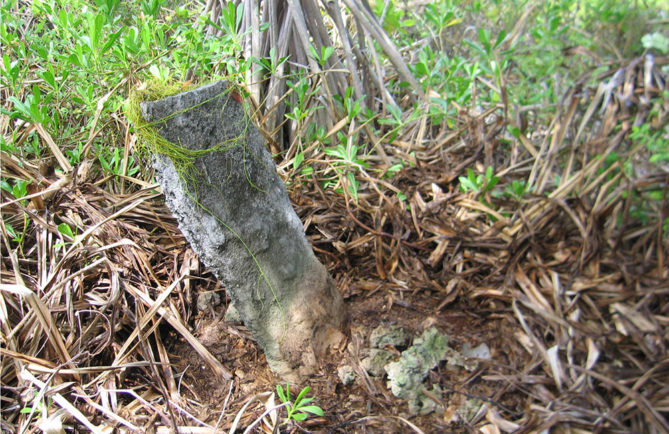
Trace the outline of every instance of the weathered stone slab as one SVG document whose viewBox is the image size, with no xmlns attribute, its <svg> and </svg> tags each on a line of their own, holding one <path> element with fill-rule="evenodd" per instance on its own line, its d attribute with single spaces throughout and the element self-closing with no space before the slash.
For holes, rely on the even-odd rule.
<svg viewBox="0 0 669 434">
<path fill-rule="evenodd" d="M 262 347 L 272 370 L 287 380 L 294 381 L 313 372 L 328 346 L 341 338 L 345 320 L 343 300 L 324 266 L 317 260 L 303 232 L 302 224 L 292 207 L 286 190 L 264 145 L 264 140 L 244 112 L 243 105 L 228 95 L 225 82 L 217 82 L 200 88 L 156 101 L 141 103 L 142 116 L 153 125 L 163 138 L 186 149 L 206 151 L 194 158 L 194 167 L 186 177 L 167 155 L 155 155 L 154 166 L 168 206 L 179 222 L 179 227 L 197 254 L 225 286 L 244 323 Z"/>
</svg>

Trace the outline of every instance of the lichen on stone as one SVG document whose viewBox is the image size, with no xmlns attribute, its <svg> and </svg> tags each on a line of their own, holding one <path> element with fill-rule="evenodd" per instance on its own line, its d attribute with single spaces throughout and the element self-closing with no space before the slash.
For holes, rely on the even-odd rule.
<svg viewBox="0 0 669 434">
<path fill-rule="evenodd" d="M 373 348 L 369 350 L 369 356 L 363 358 L 361 361 L 363 368 L 371 375 L 377 377 L 383 376 L 385 372 L 384 367 L 396 357 L 392 352 L 381 349 Z"/>
<path fill-rule="evenodd" d="M 431 370 L 444 360 L 449 349 L 447 336 L 439 332 L 436 328 L 432 327 L 424 332 L 421 336 L 415 339 L 413 345 L 402 353 L 398 361 L 387 364 L 385 368 L 388 375 L 388 386 L 396 397 L 408 399 L 410 410 L 413 414 L 420 412 L 425 405 L 421 404 L 424 396 L 423 391 L 424 387 L 423 382 Z"/>
<path fill-rule="evenodd" d="M 396 348 L 404 347 L 408 343 L 409 337 L 404 329 L 397 325 L 393 325 L 381 324 L 372 331 L 369 338 L 371 347 L 381 349 L 388 345 L 390 345 Z"/>
</svg>

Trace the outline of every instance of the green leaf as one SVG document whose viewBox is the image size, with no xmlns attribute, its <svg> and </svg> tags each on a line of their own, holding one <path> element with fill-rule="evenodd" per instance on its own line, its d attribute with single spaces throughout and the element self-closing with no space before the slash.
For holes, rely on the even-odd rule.
<svg viewBox="0 0 669 434">
<path fill-rule="evenodd" d="M 7 233 L 12 239 L 16 239 L 17 238 L 17 234 L 15 230 L 11 224 L 7 223 L 5 223 L 5 228 L 7 232 Z"/>
<path fill-rule="evenodd" d="M 311 397 L 307 397 L 307 398 L 296 399 L 296 406 L 300 409 L 308 403 L 314 400 L 316 398 Z"/>
<path fill-rule="evenodd" d="M 470 190 L 474 191 L 478 191 L 478 189 L 476 185 L 467 178 L 462 176 L 458 178 L 460 182 L 460 189 L 464 192 L 466 192 Z"/>
<path fill-rule="evenodd" d="M 282 386 L 281 385 L 277 385 L 276 389 L 277 391 L 277 393 L 280 399 L 283 403 L 290 401 L 290 397 L 289 393 L 286 395 Z"/>
<path fill-rule="evenodd" d="M 32 116 L 30 108 L 24 103 L 14 96 L 11 96 L 7 99 L 14 104 L 14 108 L 19 112 L 28 120 L 32 119 Z"/>
<path fill-rule="evenodd" d="M 295 413 L 297 414 L 292 414 L 291 418 L 299 422 L 304 421 L 308 416 L 308 414 L 304 413 Z"/>
<path fill-rule="evenodd" d="M 313 406 L 308 406 L 300 407 L 298 411 L 307 412 L 320 416 L 324 416 L 324 410 L 318 406 L 312 405 Z"/>
<path fill-rule="evenodd" d="M 358 195 L 359 183 L 355 176 L 353 172 L 349 172 L 347 173 L 348 185 L 348 189 L 351 194 L 356 202 L 357 202 L 358 199 Z"/>
<path fill-rule="evenodd" d="M 491 46 L 490 41 L 490 31 L 484 27 L 480 27 L 478 31 L 479 39 L 481 42 L 487 54 L 488 52 L 489 54 Z"/>
<path fill-rule="evenodd" d="M 107 171 L 110 172 L 112 171 L 111 167 L 107 161 L 104 156 L 100 155 L 99 154 L 98 158 L 102 167 Z"/>
<path fill-rule="evenodd" d="M 12 188 L 8 181 L 7 181 L 3 179 L 3 180 L 0 181 L 0 188 L 11 194 L 12 194 Z"/>
<path fill-rule="evenodd" d="M 494 46 L 496 48 L 503 42 L 506 37 L 507 34 L 505 29 L 502 29 L 498 35 Z"/>
<path fill-rule="evenodd" d="M 298 169 L 301 164 L 304 160 L 304 154 L 305 153 L 301 152 L 294 157 L 293 164 L 293 169 L 296 170 Z"/>
<path fill-rule="evenodd" d="M 310 388 L 310 386 L 306 386 L 306 387 L 302 389 L 298 395 L 295 400 L 296 405 L 298 405 L 304 396 L 309 392 Z"/>
<path fill-rule="evenodd" d="M 50 63 L 48 66 L 49 69 L 39 74 L 38 75 L 54 89 L 57 89 L 57 86 L 54 73 L 53 67 Z"/>
<path fill-rule="evenodd" d="M 106 52 L 114 44 L 115 44 L 121 35 L 121 33 L 125 30 L 125 26 L 121 28 L 121 29 L 114 33 L 110 35 L 109 39 L 105 44 L 101 50 L 100 54 L 102 54 Z"/>
<path fill-rule="evenodd" d="M 654 49 L 658 50 L 661 54 L 669 54 L 669 38 L 662 34 L 663 33 L 655 32 L 653 33 L 644 35 L 641 40 L 642 44 L 645 49 Z"/>
<path fill-rule="evenodd" d="M 512 127 L 511 125 L 507 125 L 507 129 L 512 136 L 516 138 L 519 138 L 521 134 L 521 132 L 520 128 L 516 127 Z"/>
<path fill-rule="evenodd" d="M 74 235 L 71 228 L 68 224 L 63 222 L 59 224 L 57 228 L 60 233 L 69 237 L 74 240 Z"/>
</svg>

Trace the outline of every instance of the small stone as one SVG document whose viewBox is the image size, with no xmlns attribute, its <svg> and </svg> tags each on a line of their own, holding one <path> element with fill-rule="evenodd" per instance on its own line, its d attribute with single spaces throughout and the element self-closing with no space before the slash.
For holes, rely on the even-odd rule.
<svg viewBox="0 0 669 434">
<path fill-rule="evenodd" d="M 431 370 L 440 362 L 444 360 L 450 349 L 448 345 L 448 337 L 440 333 L 436 328 L 432 327 L 424 332 L 421 336 L 414 340 L 414 345 L 402 352 L 400 359 L 396 362 L 388 363 L 385 367 L 389 380 L 387 385 L 395 396 L 409 401 L 409 409 L 412 414 L 418 414 L 424 406 L 428 406 L 425 411 L 434 411 L 427 408 L 432 404 L 423 403 L 423 382 Z"/>
<path fill-rule="evenodd" d="M 461 420 L 468 423 L 476 417 L 484 404 L 481 400 L 475 398 L 466 400 L 464 404 L 458 411 Z"/>
<path fill-rule="evenodd" d="M 489 348 L 484 342 L 476 347 L 472 348 L 468 342 L 463 345 L 462 353 L 464 357 L 471 358 L 475 358 L 485 360 L 489 360 L 491 357 L 491 353 Z"/>
<path fill-rule="evenodd" d="M 427 415 L 441 408 L 439 403 L 435 402 L 434 400 L 424 393 L 419 393 L 409 400 L 409 409 L 412 414 Z M 442 399 L 442 392 L 438 385 L 433 385 L 433 389 L 429 393 L 439 399 Z"/>
<path fill-rule="evenodd" d="M 234 323 L 241 323 L 242 321 L 240 315 L 238 311 L 234 306 L 233 304 L 230 304 L 227 309 L 224 316 L 224 320 L 227 322 Z"/>
<path fill-rule="evenodd" d="M 356 377 L 356 373 L 352 367 L 348 365 L 343 365 L 338 368 L 337 371 L 340 380 L 345 387 L 355 381 Z"/>
<path fill-rule="evenodd" d="M 364 369 L 371 375 L 377 377 L 383 376 L 385 373 L 384 367 L 394 359 L 394 354 L 389 351 L 381 349 L 369 349 L 369 355 L 361 360 L 361 363 Z"/>
<path fill-rule="evenodd" d="M 396 348 L 405 347 L 409 341 L 409 337 L 404 329 L 397 325 L 393 325 L 381 324 L 372 331 L 369 338 L 371 347 L 381 349 L 388 345 L 390 345 Z"/>
<path fill-rule="evenodd" d="M 215 292 L 200 292 L 197 297 L 197 306 L 198 310 L 203 311 L 207 310 L 211 307 L 213 307 L 219 304 L 221 300 L 220 295 Z"/>
</svg>

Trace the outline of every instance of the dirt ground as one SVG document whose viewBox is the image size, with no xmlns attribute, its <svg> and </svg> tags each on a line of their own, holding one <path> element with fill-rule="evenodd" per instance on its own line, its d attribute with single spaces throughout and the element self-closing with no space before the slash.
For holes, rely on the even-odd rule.
<svg viewBox="0 0 669 434">
<path fill-rule="evenodd" d="M 441 404 L 446 411 L 411 418 L 405 401 L 394 397 L 386 385 L 386 379 L 378 377 L 357 378 L 353 384 L 343 385 L 337 374 L 337 367 L 344 363 L 361 364 L 346 348 L 334 353 L 323 365 L 321 371 L 302 386 L 310 385 L 316 403 L 325 410 L 325 418 L 315 417 L 300 425 L 307 430 L 321 432 L 410 432 L 408 425 L 391 416 L 400 416 L 406 418 L 426 432 L 461 432 L 474 426 L 465 427 L 463 421 L 453 422 L 445 419 L 468 398 L 493 399 L 498 406 L 517 407 L 519 397 L 503 381 L 483 379 L 493 365 L 505 366 L 509 357 L 517 357 L 506 353 L 512 349 L 505 337 L 514 330 L 505 321 L 503 311 L 476 311 L 473 307 L 457 304 L 437 312 L 443 297 L 436 293 L 412 295 L 410 302 L 396 297 L 380 287 L 374 290 L 365 289 L 353 281 L 346 288 L 344 294 L 349 313 L 351 332 L 350 342 L 359 346 L 368 346 L 369 333 L 381 323 L 401 325 L 411 336 L 418 336 L 427 328 L 435 326 L 450 337 L 449 345 L 457 350 L 465 343 L 475 346 L 485 342 L 490 347 L 493 358 L 471 373 L 463 368 L 447 368 L 445 362 L 431 372 L 425 384 L 429 390 L 436 383 L 446 392 Z M 260 349 L 242 326 L 224 322 L 225 304 L 221 303 L 212 311 L 203 311 L 195 320 L 197 337 L 234 375 L 232 386 L 211 373 L 200 357 L 187 342 L 170 332 L 165 338 L 172 359 L 174 372 L 181 373 L 179 380 L 183 395 L 202 404 L 202 411 L 197 417 L 214 426 L 221 413 L 223 403 L 232 389 L 227 414 L 236 414 L 244 404 L 243 398 L 274 389 L 282 381 L 271 373 Z M 240 426 L 247 426 L 263 413 L 265 407 L 258 403 L 245 412 Z M 227 419 L 222 428 L 229 429 L 231 421 Z M 364 416 L 376 414 L 376 420 Z"/>
</svg>

